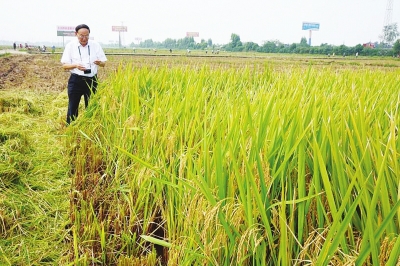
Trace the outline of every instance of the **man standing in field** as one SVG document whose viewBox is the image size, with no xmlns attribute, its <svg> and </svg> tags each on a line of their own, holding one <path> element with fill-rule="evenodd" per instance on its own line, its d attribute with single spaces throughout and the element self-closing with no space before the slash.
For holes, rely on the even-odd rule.
<svg viewBox="0 0 400 266">
<path fill-rule="evenodd" d="M 89 40 L 90 28 L 85 24 L 80 24 L 75 29 L 76 40 L 69 42 L 65 47 L 61 60 L 64 70 L 69 70 L 71 74 L 68 81 L 68 99 L 69 99 L 67 115 L 67 125 L 77 118 L 80 100 L 83 95 L 85 102 L 85 107 L 87 107 L 91 93 L 95 93 L 98 83 L 97 76 L 98 66 L 104 67 L 107 59 L 101 46 L 96 42 L 92 40 Z"/>
</svg>

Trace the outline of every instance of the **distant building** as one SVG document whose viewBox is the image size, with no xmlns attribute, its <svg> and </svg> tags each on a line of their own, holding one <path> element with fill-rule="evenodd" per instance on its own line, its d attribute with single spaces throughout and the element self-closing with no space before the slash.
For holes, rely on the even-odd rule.
<svg viewBox="0 0 400 266">
<path fill-rule="evenodd" d="M 375 44 L 371 42 L 367 42 L 369 43 L 365 43 L 364 42 L 363 47 L 371 48 L 375 48 Z"/>
</svg>

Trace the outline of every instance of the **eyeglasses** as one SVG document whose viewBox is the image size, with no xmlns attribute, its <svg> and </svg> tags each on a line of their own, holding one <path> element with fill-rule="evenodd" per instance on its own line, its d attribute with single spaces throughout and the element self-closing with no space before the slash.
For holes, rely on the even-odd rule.
<svg viewBox="0 0 400 266">
<path fill-rule="evenodd" d="M 89 35 L 84 35 L 78 34 L 78 38 L 83 39 L 85 38 L 86 39 L 90 38 L 89 37 Z"/>
</svg>

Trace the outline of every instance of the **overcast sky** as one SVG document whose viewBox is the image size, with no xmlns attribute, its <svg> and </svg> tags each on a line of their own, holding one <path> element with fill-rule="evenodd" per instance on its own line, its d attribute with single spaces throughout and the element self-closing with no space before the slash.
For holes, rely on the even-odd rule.
<svg viewBox="0 0 400 266">
<path fill-rule="evenodd" d="M 320 24 L 320 30 L 312 32 L 311 41 L 312 45 L 328 44 L 353 46 L 371 41 L 378 41 L 382 31 L 387 11 L 387 0 L 231 0 L 144 0 L 140 1 L 106 0 L 71 0 L 67 1 L 47 0 L 34 1 L 30 0 L 0 0 L 0 41 L 15 41 L 19 43 L 45 41 L 63 44 L 63 37 L 57 36 L 57 26 L 75 26 L 85 22 L 91 29 L 91 37 L 98 42 L 107 43 L 118 43 L 119 33 L 112 31 L 112 26 L 127 26 L 127 32 L 121 34 L 122 43 L 127 46 L 139 38 L 143 40 L 163 41 L 167 38 L 178 39 L 184 38 L 187 32 L 199 32 L 199 37 L 195 37 L 196 42 L 211 39 L 214 44 L 228 44 L 232 33 L 239 35 L 242 42 L 254 42 L 260 45 L 269 40 L 278 40 L 284 43 L 299 43 L 302 37 L 309 39 L 309 31 L 302 30 L 302 22 L 315 22 Z M 400 16 L 400 3 L 394 1 L 392 13 L 392 23 L 397 23 Z M 73 37 L 64 37 L 67 43 Z"/>
</svg>

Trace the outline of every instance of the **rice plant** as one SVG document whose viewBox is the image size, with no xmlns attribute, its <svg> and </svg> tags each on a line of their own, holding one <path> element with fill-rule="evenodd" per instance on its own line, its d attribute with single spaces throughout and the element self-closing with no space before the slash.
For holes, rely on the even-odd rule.
<svg viewBox="0 0 400 266">
<path fill-rule="evenodd" d="M 400 238 L 399 141 L 399 70 L 390 68 L 321 66 L 298 64 L 277 65 L 262 61 L 211 64 L 183 59 L 172 66 L 168 60 L 139 66 L 125 61 L 101 85 L 84 115 L 68 128 L 72 171 L 71 220 L 73 227 L 73 240 L 70 259 L 74 264 L 142 265 L 399 265 Z"/>
<path fill-rule="evenodd" d="M 68 166 L 64 152 L 65 135 L 60 134 L 59 127 L 56 123 L 60 108 L 56 100 L 60 92 L 55 91 L 51 92 L 35 91 L 20 88 L 12 90 L 0 90 L 0 265 L 59 265 L 63 256 L 68 252 L 68 232 L 65 228 L 69 221 L 68 212 L 68 192 L 70 188 Z"/>
</svg>

